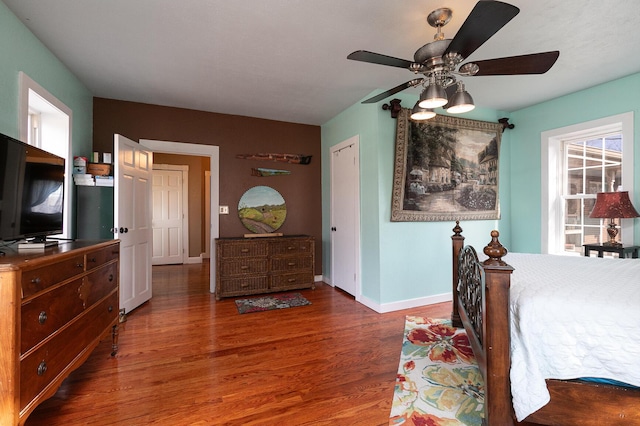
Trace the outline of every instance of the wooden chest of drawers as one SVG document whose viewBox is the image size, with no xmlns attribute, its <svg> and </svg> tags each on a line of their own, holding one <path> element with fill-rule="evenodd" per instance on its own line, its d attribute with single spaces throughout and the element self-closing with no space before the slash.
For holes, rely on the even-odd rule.
<svg viewBox="0 0 640 426">
<path fill-rule="evenodd" d="M 315 245 L 314 238 L 309 236 L 285 236 L 281 237 L 239 238 L 220 238 L 216 240 L 216 298 L 264 293 L 306 288 L 314 288 L 314 275 Z"/>
<path fill-rule="evenodd" d="M 59 247 L 40 251 L 27 251 L 13 252 L 5 248 L 6 255 L 0 259 L 0 425 L 23 424 L 37 405 L 54 394 L 64 379 L 85 361 L 104 336 L 111 334 L 113 341 L 113 355 L 117 349 L 117 327 L 119 315 L 119 243 L 115 241 L 99 242 L 83 242 L 61 243 Z"/>
</svg>

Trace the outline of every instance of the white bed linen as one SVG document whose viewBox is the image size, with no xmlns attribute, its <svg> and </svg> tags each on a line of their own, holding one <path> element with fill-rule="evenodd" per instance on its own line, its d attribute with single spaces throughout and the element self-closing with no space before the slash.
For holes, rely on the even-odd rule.
<svg viewBox="0 0 640 426">
<path fill-rule="evenodd" d="M 584 377 L 597 377 L 617 380 L 640 387 L 640 259 L 594 258 L 552 255 L 510 253 L 502 259 L 515 268 L 511 281 L 511 386 L 516 417 L 521 420 L 548 403 L 550 398 L 545 383 L 546 378 L 569 379 Z"/>
</svg>

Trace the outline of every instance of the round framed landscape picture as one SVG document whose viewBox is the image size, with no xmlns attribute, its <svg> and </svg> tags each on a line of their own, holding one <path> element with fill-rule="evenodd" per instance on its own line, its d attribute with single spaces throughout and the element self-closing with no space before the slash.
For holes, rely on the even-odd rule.
<svg viewBox="0 0 640 426">
<path fill-rule="evenodd" d="M 281 227 L 286 218 L 287 212 L 285 200 L 277 190 L 267 186 L 256 186 L 246 191 L 240 199 L 238 205 L 238 216 L 245 228 L 254 233 L 263 234 L 273 233 Z"/>
</svg>

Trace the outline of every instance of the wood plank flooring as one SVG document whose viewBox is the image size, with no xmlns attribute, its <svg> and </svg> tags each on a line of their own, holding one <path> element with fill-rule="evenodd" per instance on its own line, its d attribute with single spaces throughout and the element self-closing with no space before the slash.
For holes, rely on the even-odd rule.
<svg viewBox="0 0 640 426">
<path fill-rule="evenodd" d="M 84 365 L 70 375 L 56 394 L 37 408 L 28 419 L 26 425 L 332 425 L 387 425 L 401 347 L 405 315 L 418 315 L 444 319 L 450 316 L 450 302 L 384 314 L 379 314 L 356 302 L 351 296 L 320 282 L 315 289 L 299 291 L 313 303 L 309 306 L 239 315 L 233 298 L 217 301 L 208 291 L 209 266 L 205 264 L 153 266 L 153 299 L 129 314 L 127 322 L 120 326 L 120 350 L 115 358 L 110 357 L 110 341 L 103 341 Z"/>
</svg>

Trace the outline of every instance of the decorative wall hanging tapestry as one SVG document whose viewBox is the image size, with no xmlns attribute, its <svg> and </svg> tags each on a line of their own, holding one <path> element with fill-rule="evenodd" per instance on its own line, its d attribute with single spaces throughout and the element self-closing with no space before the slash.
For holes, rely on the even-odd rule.
<svg viewBox="0 0 640 426">
<path fill-rule="evenodd" d="M 426 122 L 415 122 L 409 119 L 410 110 L 403 108 L 397 118 L 391 221 L 438 221 L 499 219 L 499 154 L 502 124 L 440 115 Z"/>
</svg>

